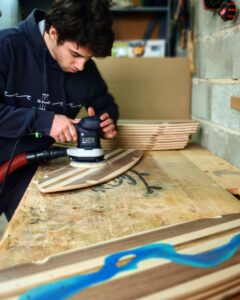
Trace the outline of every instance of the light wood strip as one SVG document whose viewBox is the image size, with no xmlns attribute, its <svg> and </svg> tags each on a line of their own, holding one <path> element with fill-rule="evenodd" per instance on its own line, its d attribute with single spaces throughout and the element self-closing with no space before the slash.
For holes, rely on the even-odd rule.
<svg viewBox="0 0 240 300">
<path fill-rule="evenodd" d="M 179 124 L 184 123 L 188 124 L 197 123 L 198 125 L 198 122 L 194 120 L 185 119 L 175 120 L 165 120 L 143 119 L 138 119 L 140 120 L 134 119 L 121 119 L 117 122 L 119 122 L 119 125 L 136 125 L 141 124 L 139 125 L 146 124 Z"/>
<path fill-rule="evenodd" d="M 65 168 L 61 168 L 61 172 L 63 172 L 63 173 L 51 179 L 49 179 L 53 174 L 54 176 L 55 172 L 52 174 L 50 173 L 47 177 L 47 179 L 45 175 L 43 180 L 41 180 L 40 185 L 43 188 L 49 185 L 54 184 L 54 183 L 62 180 L 66 178 L 67 177 L 71 177 L 76 174 L 80 174 L 84 172 L 86 172 L 86 168 L 80 169 L 82 168 L 75 168 L 71 167 L 70 170 L 68 166 L 65 170 Z M 58 171 L 60 171 L 59 169 Z"/>
</svg>

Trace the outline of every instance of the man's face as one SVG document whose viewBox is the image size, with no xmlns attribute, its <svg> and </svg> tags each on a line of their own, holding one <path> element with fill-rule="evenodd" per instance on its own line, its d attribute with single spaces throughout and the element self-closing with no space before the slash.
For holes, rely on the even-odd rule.
<svg viewBox="0 0 240 300">
<path fill-rule="evenodd" d="M 57 41 L 57 34 L 55 29 L 51 28 L 49 33 L 49 37 L 48 42 L 47 44 L 52 56 L 57 62 L 60 67 L 63 71 L 68 72 L 75 73 L 83 70 L 84 68 L 85 63 L 92 57 L 92 54 L 88 48 L 84 47 L 78 47 L 76 43 L 70 41 L 66 41 L 62 44 L 58 44 Z"/>
<path fill-rule="evenodd" d="M 87 48 L 83 47 L 78 47 L 75 43 L 66 41 L 62 44 L 56 44 L 52 49 L 52 53 L 54 58 L 57 62 L 61 69 L 66 72 L 70 72 L 73 73 L 78 72 L 83 70 L 85 64 L 91 57 L 92 56 L 90 52 Z"/>
</svg>

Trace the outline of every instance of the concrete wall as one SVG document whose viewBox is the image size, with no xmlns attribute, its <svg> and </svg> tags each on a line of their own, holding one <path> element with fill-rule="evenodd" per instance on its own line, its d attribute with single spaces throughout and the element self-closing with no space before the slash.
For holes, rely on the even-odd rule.
<svg viewBox="0 0 240 300">
<path fill-rule="evenodd" d="M 2 17 L 0 17 L 0 29 L 1 29 L 9 27 L 13 27 L 17 25 L 19 20 L 19 15 L 18 0 L 1 0 L 0 3 L 0 10 L 2 13 Z"/>
<path fill-rule="evenodd" d="M 201 122 L 201 132 L 199 142 L 203 146 L 237 166 L 240 167 L 240 111 L 234 110 L 230 108 L 231 96 L 240 96 L 240 16 L 238 15 L 234 21 L 229 21 L 225 22 L 220 18 L 216 12 L 204 10 L 200 0 L 193 0 L 192 5 L 194 16 L 195 54 L 195 59 L 196 71 L 192 83 L 192 118 Z M 240 7 L 240 0 L 234 2 L 239 9 Z"/>
</svg>

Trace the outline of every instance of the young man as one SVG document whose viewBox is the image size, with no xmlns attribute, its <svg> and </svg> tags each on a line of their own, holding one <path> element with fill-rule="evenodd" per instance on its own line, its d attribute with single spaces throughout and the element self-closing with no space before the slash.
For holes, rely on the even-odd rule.
<svg viewBox="0 0 240 300">
<path fill-rule="evenodd" d="M 111 14 L 109 10 L 109 4 L 107 0 L 55 0 L 51 8 L 47 14 L 39 10 L 35 10 L 25 21 L 21 22 L 18 28 L 7 29 L 0 31 L 0 154 L 0 165 L 18 153 L 38 151 L 49 148 L 54 141 L 63 142 L 77 140 L 75 125 L 79 120 L 74 119 L 84 105 L 87 109 L 89 115 L 98 115 L 101 120 L 102 135 L 106 138 L 112 138 L 117 134 L 115 125 L 118 117 L 118 109 L 111 95 L 107 92 L 107 88 L 94 63 L 90 58 L 95 57 L 105 57 L 111 54 L 111 50 L 114 38 Z M 3 211 L 9 220 L 10 220 L 23 194 L 36 170 L 37 166 L 31 165 L 22 168 L 7 176 L 0 198 L 0 215 Z M 44 137 L 36 139 L 32 133 L 41 132 L 45 133 Z"/>
</svg>

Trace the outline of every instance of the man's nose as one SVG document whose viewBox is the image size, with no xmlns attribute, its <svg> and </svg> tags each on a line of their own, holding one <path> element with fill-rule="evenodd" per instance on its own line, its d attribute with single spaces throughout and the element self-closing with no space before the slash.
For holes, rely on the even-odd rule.
<svg viewBox="0 0 240 300">
<path fill-rule="evenodd" d="M 80 71 L 82 71 L 84 68 L 84 64 L 85 66 L 86 60 L 82 58 L 80 59 L 76 62 L 75 67 Z"/>
</svg>

